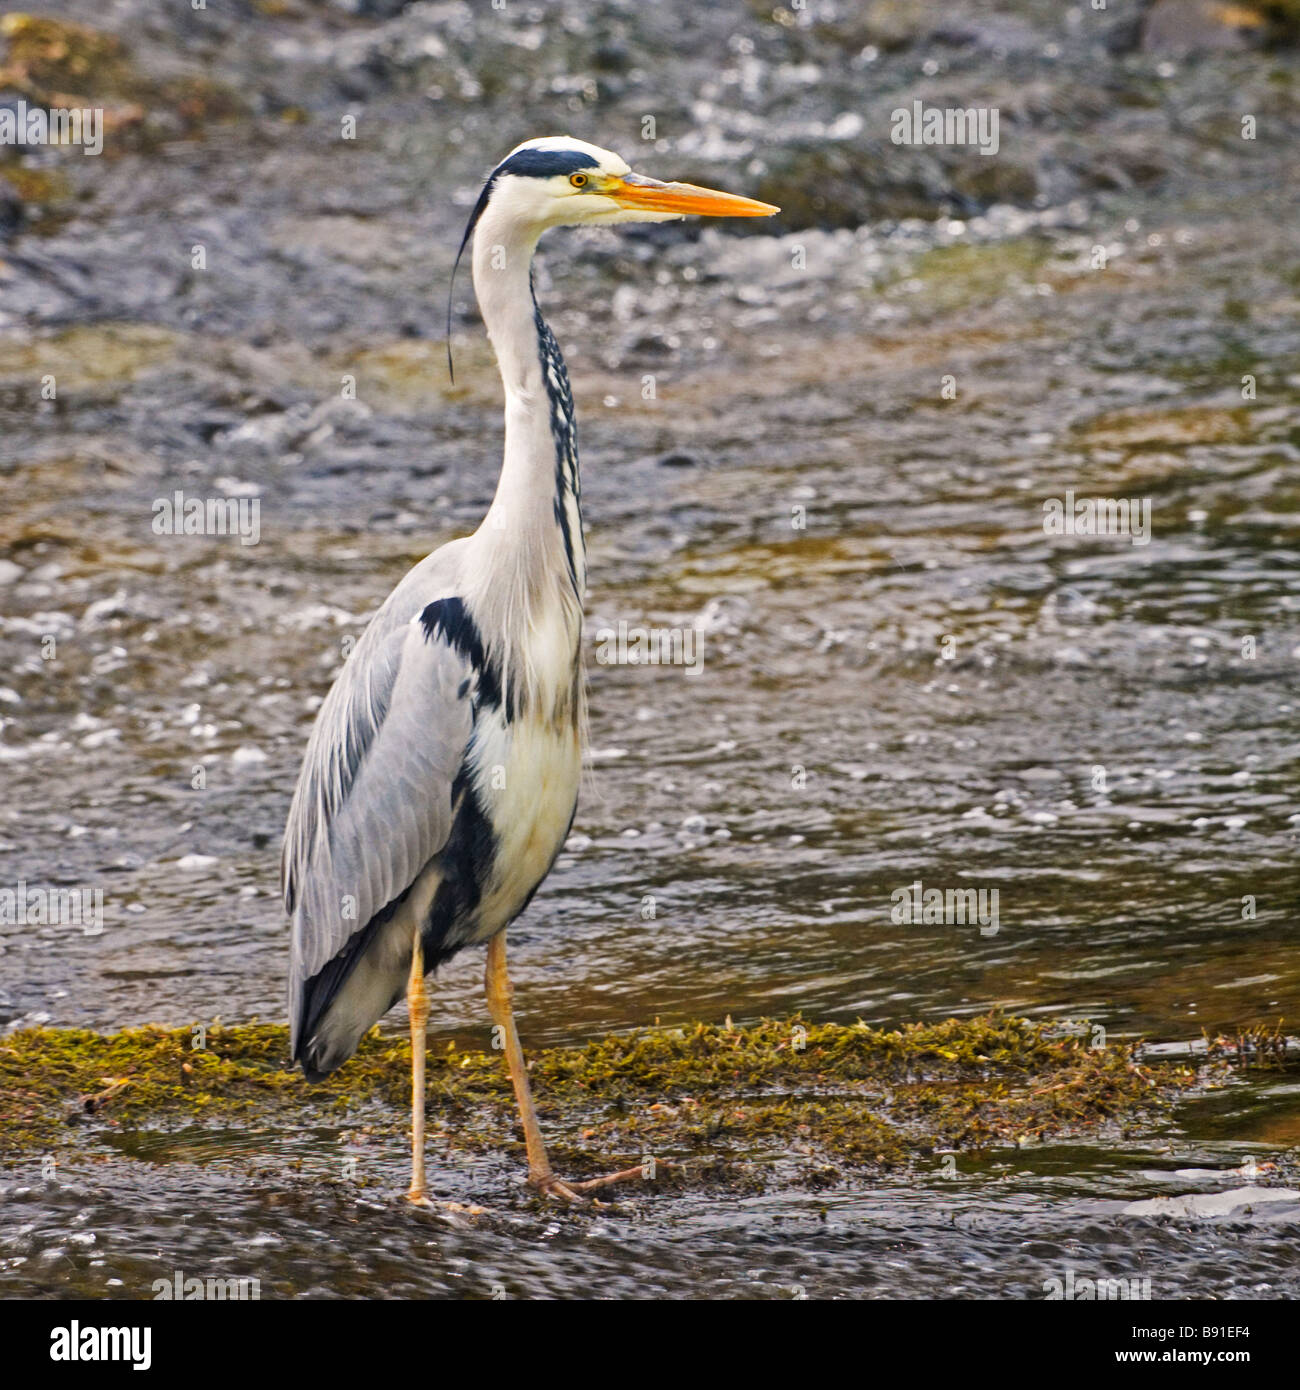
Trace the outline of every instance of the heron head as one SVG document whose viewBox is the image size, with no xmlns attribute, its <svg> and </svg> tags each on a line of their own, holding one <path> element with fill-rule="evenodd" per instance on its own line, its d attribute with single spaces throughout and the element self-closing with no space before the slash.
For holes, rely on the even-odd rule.
<svg viewBox="0 0 1300 1390">
<path fill-rule="evenodd" d="M 466 239 L 488 207 L 515 224 L 540 231 L 556 226 L 599 225 L 670 220 L 688 215 L 736 217 L 770 216 L 780 210 L 774 206 L 748 198 L 683 183 L 666 183 L 635 174 L 619 155 L 566 135 L 529 140 L 515 148 L 490 175 L 467 229 Z"/>
<path fill-rule="evenodd" d="M 528 140 L 511 151 L 489 177 L 470 216 L 452 269 L 452 285 L 463 253 L 480 224 L 491 225 L 493 237 L 521 240 L 530 250 L 542 232 L 552 227 L 667 221 L 689 215 L 731 217 L 770 216 L 780 208 L 753 199 L 683 183 L 666 183 L 633 173 L 626 162 L 617 154 L 565 135 Z M 447 320 L 448 359 L 451 372 L 451 290 L 449 286 Z"/>
</svg>

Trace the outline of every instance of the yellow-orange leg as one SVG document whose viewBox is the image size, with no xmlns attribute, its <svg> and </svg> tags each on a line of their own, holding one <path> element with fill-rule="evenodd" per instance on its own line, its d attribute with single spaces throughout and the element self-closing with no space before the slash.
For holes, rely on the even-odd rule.
<svg viewBox="0 0 1300 1390">
<path fill-rule="evenodd" d="M 425 1071 L 429 1004 L 424 975 L 424 962 L 421 936 L 417 926 L 414 938 L 412 960 L 407 994 L 410 1025 L 412 1072 L 412 1174 L 408 1200 L 419 1203 L 427 1202 L 425 1167 Z"/>
<path fill-rule="evenodd" d="M 485 990 L 490 1014 L 494 1023 L 502 1029 L 507 1064 L 523 1125 L 529 1169 L 528 1183 L 539 1191 L 571 1202 L 582 1200 L 580 1194 L 617 1182 L 643 1178 L 644 1172 L 639 1166 L 601 1178 L 579 1182 L 564 1182 L 555 1176 L 550 1164 L 531 1093 L 525 1061 L 515 1025 L 512 1008 L 512 988 L 507 971 L 505 930 L 493 937 L 488 944 L 485 977 Z"/>
</svg>

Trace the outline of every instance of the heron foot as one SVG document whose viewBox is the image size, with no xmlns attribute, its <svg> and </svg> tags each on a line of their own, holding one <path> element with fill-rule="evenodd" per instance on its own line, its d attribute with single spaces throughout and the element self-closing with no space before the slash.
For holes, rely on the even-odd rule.
<svg viewBox="0 0 1300 1390">
<path fill-rule="evenodd" d="M 559 1179 L 552 1173 L 530 1175 L 528 1184 L 543 1195 L 551 1196 L 572 1204 L 582 1203 L 588 1200 L 586 1195 L 604 1187 L 626 1181 L 643 1180 L 645 1176 L 644 1168 L 637 1166 L 599 1178 L 570 1182 Z"/>
<path fill-rule="evenodd" d="M 477 1205 L 468 1205 L 455 1201 L 431 1199 L 426 1193 L 407 1192 L 404 1199 L 411 1205 L 429 1210 L 436 1210 L 460 1217 L 484 1215 L 487 1209 Z"/>
<path fill-rule="evenodd" d="M 541 1195 L 552 1197 L 570 1204 L 581 1204 L 587 1200 L 571 1187 L 553 1174 L 530 1176 L 527 1184 Z"/>
</svg>

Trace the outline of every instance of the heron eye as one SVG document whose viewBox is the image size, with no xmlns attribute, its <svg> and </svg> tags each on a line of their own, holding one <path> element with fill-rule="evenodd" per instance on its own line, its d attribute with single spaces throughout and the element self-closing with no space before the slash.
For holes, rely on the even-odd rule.
<svg viewBox="0 0 1300 1390">
<path fill-rule="evenodd" d="M 577 188 L 583 188 L 588 182 L 588 176 L 580 173 L 571 174 L 569 181 L 572 187 Z"/>
</svg>

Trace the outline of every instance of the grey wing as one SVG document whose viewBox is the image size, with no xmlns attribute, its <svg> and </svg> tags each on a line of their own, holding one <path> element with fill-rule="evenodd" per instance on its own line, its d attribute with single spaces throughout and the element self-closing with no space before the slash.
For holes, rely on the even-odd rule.
<svg viewBox="0 0 1300 1390">
<path fill-rule="evenodd" d="M 452 791 L 472 730 L 473 667 L 442 635 L 429 636 L 419 618 L 428 603 L 447 593 L 446 585 L 430 584 L 421 566 L 399 585 L 359 642 L 323 704 L 313 729 L 286 826 L 281 865 L 284 900 L 292 919 L 290 1011 L 294 1051 L 301 1022 L 302 987 L 364 929 L 374 915 L 405 892 L 427 864 L 446 844 L 452 821 Z"/>
</svg>

